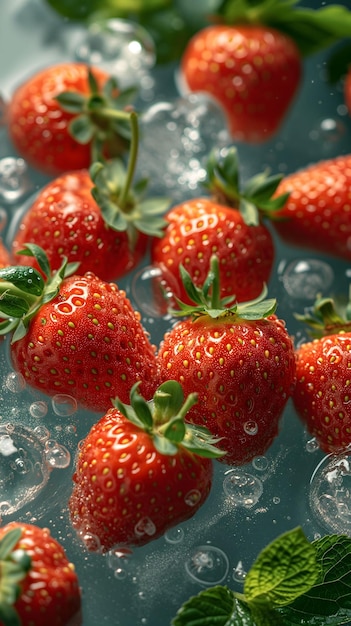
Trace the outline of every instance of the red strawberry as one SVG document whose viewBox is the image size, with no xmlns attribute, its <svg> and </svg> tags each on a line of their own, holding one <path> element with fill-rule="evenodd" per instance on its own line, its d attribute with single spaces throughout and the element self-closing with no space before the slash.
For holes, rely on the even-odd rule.
<svg viewBox="0 0 351 626">
<path fill-rule="evenodd" d="M 284 207 L 274 214 L 272 223 L 280 237 L 291 245 L 304 247 L 346 259 L 351 259 L 351 223 L 350 214 L 351 155 L 347 155 L 328 160 L 322 161 L 286 177 L 278 186 L 277 194 L 288 194 L 288 198 Z"/>
<path fill-rule="evenodd" d="M 294 405 L 298 414 L 306 425 L 308 430 L 317 440 L 321 448 L 328 453 L 341 453 L 351 444 L 350 372 L 351 364 L 351 322 L 348 307 L 346 309 L 347 315 L 344 317 L 337 312 L 333 300 L 329 298 L 318 298 L 310 316 L 296 316 L 312 328 L 311 332 L 313 339 L 302 344 L 296 349 L 296 385 L 293 396 Z"/>
<path fill-rule="evenodd" d="M 188 418 L 192 423 L 206 426 L 216 438 L 221 438 L 220 446 L 228 453 L 222 458 L 227 464 L 239 465 L 249 462 L 252 458 L 265 452 L 278 433 L 279 420 L 292 391 L 295 375 L 295 362 L 293 344 L 283 321 L 278 319 L 274 313 L 276 301 L 259 298 L 251 303 L 235 304 L 224 303 L 219 297 L 217 258 L 213 257 L 211 261 L 211 272 L 202 290 L 192 284 L 188 273 L 181 267 L 182 278 L 196 306 L 180 305 L 179 315 L 187 316 L 185 320 L 176 323 L 164 337 L 160 345 L 158 357 L 161 378 L 173 378 L 181 383 L 185 394 L 195 386 L 200 402 L 189 411 Z"/>
<path fill-rule="evenodd" d="M 0 238 L 0 267 L 5 267 L 11 264 L 10 255 L 10 254 L 7 248 L 4 244 Z"/>
<path fill-rule="evenodd" d="M 131 98 L 131 91 L 119 93 L 116 81 L 100 68 L 96 67 L 90 69 L 83 63 L 67 62 L 45 68 L 27 80 L 16 89 L 8 105 L 7 114 L 8 130 L 13 143 L 20 155 L 36 168 L 52 176 L 70 170 L 87 168 L 102 152 L 107 152 L 110 157 L 120 155 L 129 144 L 129 128 L 123 108 Z"/>
<path fill-rule="evenodd" d="M 264 25 L 239 24 L 235 25 L 217 24 L 206 28 L 195 34 L 186 47 L 181 63 L 181 77 L 185 84 L 185 88 L 194 91 L 205 91 L 218 100 L 227 114 L 232 137 L 242 141 L 259 142 L 266 140 L 277 131 L 296 93 L 301 77 L 301 58 L 299 50 L 293 40 L 286 35 Z"/>
<path fill-rule="evenodd" d="M 152 240 L 151 261 L 165 270 L 165 281 L 169 273 L 178 286 L 178 291 L 175 295 L 185 302 L 190 302 L 181 280 L 179 272 L 179 265 L 185 266 L 195 285 L 203 285 L 208 273 L 211 255 L 215 253 L 219 260 L 220 269 L 221 297 L 235 294 L 237 301 L 250 300 L 262 293 L 263 285 L 269 281 L 274 259 L 274 245 L 272 237 L 266 226 L 260 221 L 258 209 L 275 210 L 284 203 L 286 196 L 270 199 L 280 182 L 281 176 L 269 177 L 265 174 L 259 174 L 247 182 L 241 192 L 239 188 L 239 167 L 236 148 L 231 147 L 221 162 L 212 154 L 208 164 L 208 179 L 206 186 L 212 197 L 202 197 L 189 200 L 173 208 L 166 216 L 168 224 L 162 237 Z"/>
<path fill-rule="evenodd" d="M 123 400 L 128 399 L 131 387 L 137 381 L 142 381 L 141 388 L 146 397 L 150 397 L 157 385 L 157 375 L 155 350 L 142 326 L 139 315 L 133 308 L 125 293 L 113 283 L 104 282 L 91 273 L 63 278 L 65 270 L 65 264 L 57 273 L 50 276 L 47 260 L 41 249 L 29 243 L 25 254 L 35 254 L 43 274 L 48 277 L 46 283 L 39 272 L 28 266 L 11 267 L 0 271 L 0 312 L 10 317 L 0 328 L 2 334 L 14 331 L 11 346 L 11 355 L 15 369 L 21 372 L 28 384 L 51 396 L 59 392 L 73 395 L 80 404 L 93 411 L 105 412 L 112 404 L 111 399 L 117 395 Z"/>
<path fill-rule="evenodd" d="M 78 626 L 82 623 L 80 611 L 81 599 L 78 581 L 73 564 L 69 562 L 62 546 L 51 535 L 48 529 L 24 523 L 12 522 L 0 528 L 0 545 L 1 579 L 2 585 L 0 609 L 0 624 L 18 626 L 66 626 L 73 623 Z"/>
<path fill-rule="evenodd" d="M 212 480 L 212 457 L 219 457 L 222 453 L 212 445 L 210 435 L 203 429 L 198 430 L 184 423 L 184 415 L 196 400 L 196 394 L 189 395 L 184 403 L 181 387 L 177 382 L 169 380 L 161 385 L 156 391 L 150 405 L 139 395 L 136 384 L 132 390 L 128 407 L 116 399 L 115 407 L 109 410 L 91 429 L 80 448 L 73 478 L 75 484 L 69 503 L 72 523 L 89 547 L 93 537 L 95 549 L 98 544 L 103 552 L 117 546 L 139 546 L 159 537 L 168 529 L 192 517 L 208 497 Z"/>
<path fill-rule="evenodd" d="M 131 188 L 137 149 L 137 119 L 135 114 L 131 113 L 132 139 L 129 164 L 126 170 L 119 160 L 108 161 L 105 165 L 97 163 L 93 165 L 90 171 L 86 170 L 68 172 L 47 184 L 38 195 L 36 199 L 22 219 L 13 240 L 13 253 L 19 252 L 28 242 L 34 243 L 44 248 L 52 269 L 56 270 L 61 266 L 64 256 L 71 262 L 79 262 L 79 273 L 83 274 L 88 271 L 92 271 L 102 279 L 108 281 L 118 279 L 136 266 L 145 254 L 149 235 L 160 237 L 165 221 L 157 216 L 166 210 L 169 201 L 162 198 L 144 198 L 147 183 L 143 180 Z M 38 268 L 34 257 L 29 263 Z"/>
</svg>

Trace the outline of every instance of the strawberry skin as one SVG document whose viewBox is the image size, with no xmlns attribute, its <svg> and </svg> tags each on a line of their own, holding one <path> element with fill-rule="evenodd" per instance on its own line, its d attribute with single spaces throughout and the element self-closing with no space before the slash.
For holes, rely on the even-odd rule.
<svg viewBox="0 0 351 626">
<path fill-rule="evenodd" d="M 117 546 L 141 546 L 161 536 L 170 528 L 192 517 L 208 497 L 211 488 L 213 468 L 211 458 L 202 455 L 204 448 L 197 454 L 177 441 L 172 452 L 165 452 L 163 443 L 160 450 L 155 444 L 164 438 L 165 429 L 148 425 L 146 430 L 129 420 L 131 408 L 123 414 L 117 407 L 109 410 L 91 429 L 80 448 L 73 477 L 74 485 L 69 503 L 72 525 L 89 547 L 95 537 L 94 550 L 97 544 L 103 553 Z M 162 387 L 174 386 L 174 381 L 168 381 Z M 183 435 L 186 446 L 187 436 Z M 179 425 L 179 416 L 176 420 Z"/>
<path fill-rule="evenodd" d="M 291 245 L 304 247 L 338 257 L 350 260 L 351 256 L 350 240 L 351 234 L 351 212 L 350 197 L 351 175 L 351 155 L 346 155 L 314 164 L 283 179 L 277 189 L 277 194 L 290 193 L 284 207 L 275 214 L 272 223 L 279 236 Z"/>
<path fill-rule="evenodd" d="M 231 208 L 206 198 L 198 198 L 183 203 L 173 208 L 166 216 L 168 225 L 161 238 L 154 238 L 152 242 L 151 255 L 152 263 L 162 267 L 171 274 L 179 290 L 175 295 L 185 302 L 189 300 L 179 275 L 179 264 L 183 265 L 190 274 L 195 285 L 202 285 L 208 272 L 211 256 L 215 253 L 220 260 L 221 297 L 235 294 L 237 301 L 250 300 L 260 295 L 264 283 L 268 283 L 274 260 L 274 246 L 272 237 L 269 231 L 263 224 L 253 225 L 246 224 L 239 210 Z"/>
<path fill-rule="evenodd" d="M 187 91 L 205 91 L 218 100 L 226 112 L 232 136 L 238 140 L 257 143 L 267 140 L 277 131 L 297 91 L 301 78 L 301 63 L 300 52 L 291 38 L 267 26 L 261 25 L 212 25 L 196 33 L 187 45 L 181 63 L 181 78 Z"/>
<path fill-rule="evenodd" d="M 131 247 L 127 230 L 117 231 L 107 225 L 98 206 L 92 195 L 93 183 L 88 170 L 67 172 L 46 185 L 41 191 L 30 208 L 21 221 L 12 244 L 12 250 L 14 255 L 25 247 L 25 243 L 32 242 L 43 247 L 49 259 L 52 270 L 58 270 L 65 256 L 71 262 L 79 261 L 79 273 L 83 274 L 88 271 L 92 271 L 103 280 L 109 281 L 118 279 L 137 265 L 146 252 L 147 236 L 139 231 L 135 231 L 135 241 Z M 38 266 L 34 258 L 29 258 L 27 262 L 37 268 Z M 15 263 L 19 262 L 19 257 L 15 258 Z"/>
<path fill-rule="evenodd" d="M 114 284 L 102 281 L 93 274 L 89 273 L 83 276 L 74 275 L 64 280 L 56 297 L 43 305 L 30 322 L 28 332 L 21 338 L 11 343 L 11 353 L 15 368 L 22 373 L 28 384 L 50 395 L 62 392 L 73 395 L 81 405 L 93 411 L 103 412 L 111 406 L 111 398 L 118 396 L 123 400 L 128 400 L 130 389 L 135 382 L 141 380 L 141 388 L 146 397 L 150 397 L 155 389 L 157 375 L 155 350 L 141 324 L 140 316 L 133 308 L 125 293 Z"/>
<path fill-rule="evenodd" d="M 296 367 L 296 385 L 293 396 L 294 405 L 298 414 L 306 425 L 308 430 L 317 440 L 322 450 L 328 453 L 335 453 L 342 452 L 351 442 L 350 378 L 351 358 L 351 333 L 346 331 L 341 333 L 333 334 L 304 343 L 296 351 L 297 360 Z"/>
<path fill-rule="evenodd" d="M 224 462 L 233 465 L 241 465 L 264 453 L 272 443 L 278 432 L 279 421 L 292 390 L 295 378 L 295 359 L 292 341 L 286 330 L 284 322 L 273 315 L 266 318 L 252 321 L 238 319 L 229 314 L 212 319 L 209 315 L 200 316 L 193 321 L 188 319 L 177 323 L 165 336 L 159 348 L 158 356 L 161 378 L 171 377 L 180 382 L 186 395 L 190 387 L 196 387 L 200 402 L 189 410 L 188 419 L 194 423 L 206 426 L 214 436 L 222 438 L 219 445 L 228 452 L 223 458 Z"/>
<path fill-rule="evenodd" d="M 74 624 L 81 624 L 80 611 L 81 599 L 78 579 L 73 564 L 69 562 L 62 546 L 51 535 L 47 528 L 43 529 L 37 526 L 24 523 L 12 522 L 0 528 L 0 541 L 10 531 L 20 529 L 22 533 L 14 549 L 23 550 L 31 557 L 30 569 L 20 583 L 20 595 L 14 605 L 23 626 L 67 626 L 71 619 L 75 619 Z"/>
</svg>

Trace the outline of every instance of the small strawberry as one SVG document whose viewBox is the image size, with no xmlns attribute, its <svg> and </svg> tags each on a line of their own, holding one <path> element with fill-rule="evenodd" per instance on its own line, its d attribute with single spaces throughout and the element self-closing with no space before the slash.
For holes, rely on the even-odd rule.
<svg viewBox="0 0 351 626">
<path fill-rule="evenodd" d="M 216 12 L 208 16 L 210 21 L 217 22 L 197 32 L 187 44 L 180 64 L 180 83 L 185 91 L 205 91 L 219 101 L 226 112 L 233 139 L 250 142 L 262 142 L 272 137 L 279 128 L 293 102 L 302 79 L 302 58 L 350 34 L 351 15 L 346 7 L 325 7 L 317 9 L 296 8 L 297 0 L 261 0 L 257 2 L 242 0 L 238 2 L 227 1 L 220 3 Z"/>
<path fill-rule="evenodd" d="M 239 304 L 233 303 L 233 298 L 219 299 L 218 259 L 212 256 L 210 272 L 202 290 L 193 284 L 188 273 L 181 266 L 181 275 L 189 295 L 194 302 L 193 306 L 180 303 L 180 310 L 172 313 L 187 317 L 176 324 L 166 333 L 159 347 L 158 358 L 161 379 L 172 378 L 180 382 L 186 395 L 193 386 L 197 390 L 199 403 L 190 410 L 187 417 L 191 422 L 207 427 L 215 437 L 221 439 L 220 445 L 227 452 L 222 460 L 228 464 L 241 465 L 264 453 L 277 435 L 280 418 L 291 394 L 295 378 L 295 361 L 293 344 L 283 321 L 278 319 L 274 313 L 276 306 L 275 300 L 263 300 L 264 294 L 255 300 Z"/>
<path fill-rule="evenodd" d="M 131 143 L 127 168 L 118 160 L 111 160 L 104 164 L 96 163 L 88 170 L 71 171 L 64 174 L 50 182 L 43 188 L 22 219 L 14 236 L 12 247 L 14 255 L 29 242 L 43 247 L 49 260 L 52 270 L 58 270 L 64 257 L 70 262 L 79 262 L 79 273 L 83 274 L 88 271 L 92 271 L 104 281 L 116 280 L 130 271 L 138 264 L 145 254 L 149 236 L 160 237 L 165 222 L 159 215 L 165 211 L 168 206 L 168 200 L 161 198 L 144 198 L 147 183 L 143 179 L 131 187 L 133 178 L 138 146 L 138 123 L 136 113 L 130 113 L 131 133 Z M 34 256 L 30 264 L 38 269 Z"/>
<path fill-rule="evenodd" d="M 284 178 L 277 189 L 277 195 L 287 194 L 287 200 L 284 206 L 272 215 L 272 224 L 280 237 L 289 244 L 306 248 L 350 260 L 351 256 L 351 217 L 350 196 L 351 174 L 351 154 L 319 162 Z"/>
<path fill-rule="evenodd" d="M 119 92 L 116 80 L 98 67 L 88 68 L 84 63 L 66 62 L 45 68 L 28 79 L 16 89 L 7 107 L 6 118 L 9 135 L 16 149 L 32 166 L 49 175 L 57 175 L 66 171 L 87 168 L 102 155 L 113 157 L 120 156 L 129 145 L 129 132 L 128 115 L 123 109 L 131 101 L 133 90 Z"/>
<path fill-rule="evenodd" d="M 81 624 L 81 597 L 78 580 L 73 564 L 69 562 L 63 548 L 58 541 L 53 538 L 48 529 L 25 523 L 12 522 L 0 528 L 0 555 L 1 577 L 0 622 L 3 626 L 66 626 L 73 623 L 77 625 Z"/>
<path fill-rule="evenodd" d="M 67 276 L 76 268 L 64 263 L 61 269 L 52 275 L 43 250 L 33 244 L 29 244 L 24 254 L 36 256 L 41 273 L 29 266 L 10 267 L 0 270 L 0 310 L 2 317 L 8 317 L 0 326 L 0 334 L 12 332 L 11 355 L 15 369 L 21 373 L 29 385 L 49 395 L 53 395 L 59 392 L 73 395 L 80 404 L 93 411 L 105 412 L 112 404 L 111 399 L 118 395 L 123 400 L 128 400 L 130 390 L 135 382 L 142 381 L 141 389 L 146 397 L 150 397 L 157 385 L 157 374 L 155 350 L 142 326 L 139 315 L 133 308 L 125 293 L 114 284 L 103 281 L 91 273 Z"/>
<path fill-rule="evenodd" d="M 345 315 L 339 314 L 335 304 L 331 298 L 318 298 L 310 315 L 296 315 L 298 319 L 307 324 L 311 331 L 312 339 L 300 345 L 296 350 L 296 385 L 293 395 L 293 402 L 297 412 L 312 436 L 316 438 L 322 450 L 328 453 L 341 453 L 351 444 L 351 410 L 350 379 L 351 357 L 351 318 L 349 305 L 345 310 Z"/>
<path fill-rule="evenodd" d="M 257 297 L 262 291 L 264 284 L 269 280 L 274 260 L 274 243 L 269 230 L 262 222 L 259 215 L 260 211 L 275 211 L 285 203 L 286 195 L 276 198 L 271 198 L 281 180 L 281 176 L 269 176 L 265 173 L 256 175 L 246 183 L 241 191 L 239 187 L 239 163 L 236 149 L 232 146 L 222 160 L 211 154 L 208 164 L 208 176 L 205 186 L 210 193 L 210 197 L 201 197 L 186 201 L 172 208 L 165 217 L 169 223 L 162 237 L 152 240 L 151 259 L 153 264 L 165 269 L 165 281 L 170 274 L 179 290 L 175 295 L 185 302 L 189 302 L 188 296 L 180 278 L 179 266 L 183 265 L 191 276 L 195 285 L 203 285 L 209 269 L 211 256 L 215 253 L 219 260 L 221 292 L 221 297 L 235 295 L 237 301 L 250 300 Z"/>
<path fill-rule="evenodd" d="M 184 417 L 187 411 L 197 400 L 196 394 L 192 393 L 184 400 L 181 386 L 177 382 L 168 380 L 157 389 L 151 403 L 147 403 L 137 391 L 137 384 L 131 389 L 130 405 L 125 405 L 117 399 L 111 409 L 92 427 L 79 450 L 74 477 L 74 485 L 69 504 L 72 523 L 76 530 L 90 545 L 91 536 L 104 553 L 115 546 L 140 546 L 161 536 L 168 529 L 192 517 L 204 503 L 210 492 L 213 470 L 211 458 L 219 457 L 222 453 L 214 446 L 208 431 L 184 424 Z"/>
</svg>

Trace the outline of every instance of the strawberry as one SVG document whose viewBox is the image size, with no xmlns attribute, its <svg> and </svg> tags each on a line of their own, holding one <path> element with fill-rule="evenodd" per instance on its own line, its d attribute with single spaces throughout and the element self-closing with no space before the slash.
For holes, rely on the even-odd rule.
<svg viewBox="0 0 351 626">
<path fill-rule="evenodd" d="M 287 194 L 287 200 L 284 206 L 272 215 L 272 224 L 280 237 L 289 244 L 306 248 L 350 260 L 351 256 L 350 240 L 351 236 L 350 203 L 351 168 L 351 155 L 346 155 L 327 160 L 321 161 L 284 178 L 277 188 L 277 194 Z"/>
<path fill-rule="evenodd" d="M 59 271 L 51 275 L 47 260 L 43 250 L 33 244 L 29 244 L 24 254 L 34 254 L 41 269 L 41 273 L 29 266 L 10 267 L 0 270 L 0 309 L 2 316 L 8 318 L 0 326 L 0 333 L 12 333 L 11 356 L 15 369 L 21 373 L 29 385 L 49 395 L 53 395 L 59 392 L 73 395 L 81 405 L 93 411 L 103 412 L 112 406 L 111 398 L 117 395 L 123 400 L 128 399 L 131 387 L 137 381 L 142 381 L 141 388 L 146 397 L 150 397 L 157 385 L 157 374 L 155 350 L 141 324 L 140 316 L 133 308 L 125 293 L 114 284 L 103 281 L 90 272 L 83 275 L 66 275 L 76 268 L 64 263 Z"/>
<path fill-rule="evenodd" d="M 88 68 L 84 63 L 66 62 L 45 68 L 32 76 L 17 88 L 8 104 L 6 118 L 9 135 L 16 149 L 32 166 L 49 175 L 57 175 L 65 171 L 88 168 L 93 161 L 106 153 L 111 157 L 120 156 L 129 144 L 129 134 L 128 115 L 123 109 L 130 101 L 133 91 L 119 92 L 116 80 L 98 67 Z"/>
<path fill-rule="evenodd" d="M 69 262 L 79 261 L 79 274 L 91 271 L 105 281 L 116 280 L 123 276 L 137 265 L 145 254 L 149 235 L 160 237 L 165 221 L 158 216 L 168 207 L 168 200 L 161 198 L 144 198 L 146 187 L 146 180 L 141 180 L 131 188 L 136 158 L 138 139 L 138 123 L 135 113 L 130 113 L 132 132 L 128 168 L 118 160 L 111 160 L 104 164 L 96 163 L 88 170 L 71 171 L 64 174 L 50 182 L 43 188 L 20 222 L 12 243 L 12 249 L 14 254 L 23 248 L 28 241 L 44 248 L 52 269 L 58 270 L 65 256 Z M 29 262 L 38 269 L 34 256 Z"/>
<path fill-rule="evenodd" d="M 297 315 L 298 319 L 307 324 L 312 336 L 311 340 L 300 344 L 296 351 L 296 385 L 293 395 L 293 402 L 297 412 L 311 435 L 316 438 L 322 450 L 328 453 L 341 453 L 351 444 L 351 416 L 349 387 L 350 383 L 351 353 L 351 320 L 349 306 L 345 308 L 346 314 L 341 315 L 332 299 L 319 297 L 316 301 L 311 313 L 307 315 Z"/>
<path fill-rule="evenodd" d="M 185 320 L 177 322 L 165 335 L 159 347 L 158 358 L 161 378 L 171 377 L 180 382 L 186 395 L 190 387 L 196 387 L 200 403 L 190 409 L 187 417 L 191 422 L 208 427 L 214 437 L 221 439 L 220 445 L 227 452 L 223 459 L 227 464 L 240 465 L 248 462 L 268 449 L 278 432 L 279 420 L 291 394 L 295 377 L 295 361 L 293 344 L 283 321 L 275 316 L 276 300 L 264 300 L 264 292 L 258 299 L 241 304 L 233 303 L 233 298 L 219 299 L 218 260 L 214 255 L 211 260 L 210 272 L 202 290 L 194 285 L 185 269 L 181 266 L 181 275 L 189 295 L 194 302 L 193 306 L 179 303 L 180 309 L 173 314 L 185 316 Z"/>
<path fill-rule="evenodd" d="M 78 580 L 73 564 L 69 562 L 61 544 L 51 536 L 50 531 L 27 523 L 12 522 L 0 528 L 1 593 L 0 612 L 0 625 L 7 626 L 66 626 L 73 623 L 77 625 L 81 624 L 81 598 Z"/>
<path fill-rule="evenodd" d="M 2 240 L 0 238 L 0 267 L 5 267 L 9 265 L 10 265 L 11 261 L 10 254 L 7 248 L 4 244 Z"/>
<path fill-rule="evenodd" d="M 221 104 L 227 115 L 232 136 L 237 140 L 256 143 L 268 140 L 277 132 L 291 107 L 302 80 L 302 61 L 304 57 L 330 45 L 341 38 L 350 36 L 351 13 L 344 7 L 325 7 L 317 9 L 296 8 L 297 0 L 242 0 L 238 2 L 229 1 L 220 2 L 216 12 L 209 15 L 209 21 L 216 22 L 196 32 L 186 46 L 180 63 L 180 84 L 184 91 L 200 91 L 209 93 Z"/>
<path fill-rule="evenodd" d="M 69 502 L 72 524 L 91 550 L 91 539 L 94 538 L 94 550 L 98 546 L 104 553 L 116 546 L 140 546 L 161 536 L 168 529 L 192 517 L 204 503 L 210 492 L 213 470 L 211 458 L 219 457 L 222 453 L 214 446 L 208 432 L 204 429 L 198 429 L 184 423 L 186 412 L 197 400 L 196 393 L 192 393 L 184 400 L 181 386 L 176 381 L 168 380 L 158 387 L 150 404 L 137 391 L 138 383 L 131 389 L 130 405 L 125 405 L 118 399 L 114 400 L 115 407 L 110 409 L 91 429 L 80 447 L 73 476 L 74 486 Z"/>
<path fill-rule="evenodd" d="M 200 197 L 186 201 L 172 208 L 165 217 L 168 224 L 162 236 L 152 241 L 151 258 L 153 264 L 163 269 L 166 282 L 169 276 L 178 287 L 175 295 L 185 302 L 190 302 L 179 273 L 179 266 L 184 265 L 195 284 L 202 286 L 208 273 L 211 255 L 215 253 L 219 260 L 220 272 L 221 296 L 235 295 L 238 302 L 255 298 L 262 292 L 263 286 L 269 280 L 274 260 L 274 244 L 270 232 L 260 219 L 259 209 L 273 211 L 284 204 L 286 196 L 270 199 L 281 179 L 280 175 L 268 177 L 266 173 L 256 175 L 247 182 L 241 192 L 239 188 L 239 163 L 236 149 L 231 147 L 221 161 L 214 154 L 210 155 L 205 186 L 210 193 L 210 197 Z"/>
</svg>

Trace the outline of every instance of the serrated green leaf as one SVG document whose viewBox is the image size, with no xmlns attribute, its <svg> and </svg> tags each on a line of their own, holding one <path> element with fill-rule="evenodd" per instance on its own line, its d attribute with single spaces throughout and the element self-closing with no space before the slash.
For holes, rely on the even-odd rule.
<svg viewBox="0 0 351 626">
<path fill-rule="evenodd" d="M 234 592 L 226 587 L 217 586 L 200 592 L 198 595 L 191 598 L 181 607 L 171 623 L 172 626 L 256 626 L 248 607 L 235 596 Z"/>
<path fill-rule="evenodd" d="M 9 556 L 22 536 L 22 529 L 19 527 L 12 529 L 6 533 L 3 537 L 0 542 L 0 561 L 2 561 L 9 557 Z"/>
<path fill-rule="evenodd" d="M 248 320 L 254 320 L 261 319 L 267 317 L 271 315 L 275 312 L 277 305 L 276 299 L 266 299 L 261 302 L 255 302 L 247 304 L 243 306 L 239 303 L 237 311 L 240 318 Z"/>
<path fill-rule="evenodd" d="M 151 429 L 153 425 L 153 419 L 150 407 L 144 398 L 137 392 L 136 388 L 133 387 L 131 394 L 131 405 L 136 415 L 142 424 L 144 429 Z"/>
<path fill-rule="evenodd" d="M 170 205 L 170 199 L 165 197 L 157 197 L 153 198 L 149 198 L 139 203 L 139 210 L 143 215 L 148 216 L 159 215 L 165 213 L 168 209 Z M 164 223 L 167 224 L 166 220 Z"/>
<path fill-rule="evenodd" d="M 69 124 L 69 132 L 79 144 L 85 145 L 92 141 L 95 133 L 95 127 L 88 114 L 81 114 L 71 120 Z"/>
<path fill-rule="evenodd" d="M 30 307 L 29 303 L 23 298 L 14 294 L 9 291 L 6 291 L 0 295 L 0 311 L 6 315 L 12 318 L 20 318 L 27 313 Z"/>
<path fill-rule="evenodd" d="M 129 222 L 124 215 L 122 210 L 119 210 L 117 205 L 112 201 L 105 198 L 101 199 L 101 197 L 97 196 L 100 200 L 99 204 L 103 218 L 107 225 L 114 229 L 114 230 L 122 232 L 127 230 Z"/>
<path fill-rule="evenodd" d="M 259 213 L 256 204 L 241 196 L 239 203 L 239 210 L 242 216 L 245 223 L 250 226 L 258 226 L 260 222 Z"/>
<path fill-rule="evenodd" d="M 46 277 L 49 277 L 51 274 L 51 269 L 49 261 L 44 249 L 36 244 L 28 242 L 26 242 L 25 247 L 21 250 L 16 253 L 19 255 L 30 256 L 35 258 L 41 270 Z"/>
<path fill-rule="evenodd" d="M 57 95 L 55 98 L 58 102 L 60 104 L 61 108 L 68 112 L 73 113 L 79 113 L 83 111 L 85 101 L 85 97 L 81 94 L 77 92 L 68 91 L 64 91 Z"/>
<path fill-rule="evenodd" d="M 167 424 L 167 428 L 163 430 L 164 436 L 173 443 L 179 444 L 183 441 L 186 431 L 184 419 L 175 417 Z"/>
<path fill-rule="evenodd" d="M 248 604 L 265 605 L 270 608 L 280 607 L 289 604 L 312 588 L 318 579 L 319 571 L 315 547 L 308 541 L 301 528 L 299 527 L 283 534 L 262 550 L 246 577 L 244 585 L 244 593 Z"/>
<path fill-rule="evenodd" d="M 43 290 L 45 284 L 42 275 L 35 269 L 27 265 L 28 266 L 12 266 L 0 269 L 0 280 L 11 283 L 13 285 L 23 292 L 37 296 L 40 296 Z"/>
<path fill-rule="evenodd" d="M 178 451 L 178 446 L 162 435 L 155 433 L 153 437 L 153 442 L 156 449 L 159 453 L 164 455 L 171 456 L 175 455 Z"/>
</svg>

